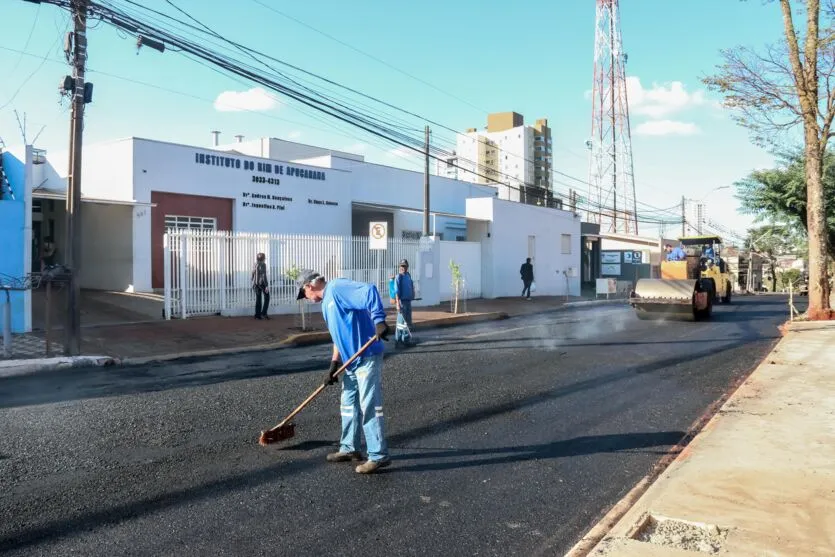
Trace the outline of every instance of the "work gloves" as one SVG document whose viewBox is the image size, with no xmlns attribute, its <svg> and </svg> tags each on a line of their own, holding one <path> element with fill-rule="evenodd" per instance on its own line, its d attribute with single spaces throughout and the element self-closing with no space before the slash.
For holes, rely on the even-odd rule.
<svg viewBox="0 0 835 557">
<path fill-rule="evenodd" d="M 327 373 L 324 383 L 326 385 L 332 385 L 338 382 L 338 377 L 336 373 L 342 365 L 340 360 L 333 360 Z"/>
<path fill-rule="evenodd" d="M 376 323 L 376 336 L 384 341 L 388 341 L 388 337 L 390 329 L 386 322 Z"/>
</svg>

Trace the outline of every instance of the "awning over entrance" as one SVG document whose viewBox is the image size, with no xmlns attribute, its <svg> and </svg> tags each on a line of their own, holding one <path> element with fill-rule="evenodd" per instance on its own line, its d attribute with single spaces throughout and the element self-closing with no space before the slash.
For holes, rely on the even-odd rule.
<svg viewBox="0 0 835 557">
<path fill-rule="evenodd" d="M 113 205 L 119 205 L 143 207 L 155 207 L 156 205 L 152 203 L 146 203 L 133 200 L 119 200 L 96 198 L 82 195 L 82 202 L 89 203 Z M 44 188 L 35 188 L 32 194 L 33 199 L 56 200 L 62 201 L 66 200 L 66 191 Z"/>
<path fill-rule="evenodd" d="M 358 202 L 354 201 L 352 203 L 352 207 L 386 211 L 399 211 L 422 214 L 425 210 L 408 207 L 384 204 L 379 204 L 367 202 Z M 488 222 L 488 220 L 469 217 L 465 215 L 438 211 L 429 210 L 430 216 L 462 219 L 467 220 Z"/>
</svg>

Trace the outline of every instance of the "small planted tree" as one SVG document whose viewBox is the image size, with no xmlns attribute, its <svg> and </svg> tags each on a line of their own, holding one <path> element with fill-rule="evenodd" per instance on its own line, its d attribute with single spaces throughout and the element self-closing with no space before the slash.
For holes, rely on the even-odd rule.
<svg viewBox="0 0 835 557">
<path fill-rule="evenodd" d="M 458 312 L 460 294 L 461 290 L 462 276 L 460 268 L 460 265 L 451 260 L 450 259 L 449 266 L 452 278 L 453 300 L 453 313 L 457 314 Z"/>
<path fill-rule="evenodd" d="M 301 271 L 296 264 L 294 264 L 285 271 L 285 275 L 291 282 L 294 286 L 300 275 Z M 301 320 L 301 327 L 302 331 L 307 331 L 306 322 L 306 317 L 305 313 L 304 300 L 298 300 L 298 307 Z"/>
</svg>

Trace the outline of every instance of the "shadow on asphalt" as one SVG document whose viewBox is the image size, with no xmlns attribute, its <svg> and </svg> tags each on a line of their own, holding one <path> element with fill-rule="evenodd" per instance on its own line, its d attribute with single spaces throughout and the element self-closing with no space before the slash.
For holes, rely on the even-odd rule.
<svg viewBox="0 0 835 557">
<path fill-rule="evenodd" d="M 432 459 L 468 459 L 443 462 L 434 462 L 422 464 L 401 465 L 382 471 L 386 473 L 439 471 L 518 462 L 579 456 L 601 453 L 611 453 L 658 447 L 667 448 L 676 444 L 687 434 L 682 431 L 635 433 L 585 436 L 535 445 L 526 445 L 481 449 L 446 450 L 430 452 L 399 453 L 394 459 L 397 464 L 401 461 Z M 666 451 L 652 451 L 663 455 Z M 484 457 L 469 460 L 468 457 Z"/>
<path fill-rule="evenodd" d="M 0 551 L 16 550 L 100 528 L 106 524 L 113 524 L 182 505 L 206 500 L 279 480 L 286 481 L 288 477 L 324 465 L 324 460 L 319 453 L 311 456 L 287 461 L 249 472 L 162 494 L 158 496 L 116 506 L 107 510 L 89 513 L 70 519 L 54 521 L 20 532 L 14 536 L 0 539 Z M 544 390 L 519 399 L 467 411 L 451 419 L 429 424 L 389 436 L 389 446 L 396 447 L 447 430 L 493 418 L 524 408 L 627 379 L 636 374 L 653 373 L 672 368 L 682 362 L 692 362 L 711 357 L 715 357 L 748 344 L 751 340 L 743 340 L 721 347 L 712 347 L 702 351 L 654 361 L 638 366 L 623 367 L 601 375 L 557 388 Z M 503 450 L 508 453 L 471 462 L 432 463 L 408 465 L 402 470 L 415 472 L 507 463 L 538 458 L 555 458 L 559 456 L 573 456 L 603 451 L 607 452 L 673 445 L 681 439 L 683 432 L 664 432 L 660 433 L 639 433 L 588 437 L 539 445 L 478 450 L 474 454 L 492 455 Z M 316 440 L 298 443 L 294 450 L 310 450 L 332 444 Z M 468 456 L 454 451 L 443 451 L 435 457 Z M 265 450 L 255 445 L 252 450 Z M 276 446 L 276 452 L 282 451 L 280 446 Z M 424 453 L 421 458 L 430 458 Z M 402 468 L 394 467 L 391 472 Z"/>
</svg>

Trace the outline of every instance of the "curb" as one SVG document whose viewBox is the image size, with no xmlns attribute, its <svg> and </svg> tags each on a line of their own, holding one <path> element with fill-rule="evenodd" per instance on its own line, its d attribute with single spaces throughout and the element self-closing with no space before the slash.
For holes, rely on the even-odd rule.
<svg viewBox="0 0 835 557">
<path fill-rule="evenodd" d="M 565 303 L 559 308 L 555 308 L 556 311 L 562 308 L 566 308 L 603 305 L 628 305 L 628 300 L 624 298 L 623 299 L 593 300 L 570 302 Z"/>
<path fill-rule="evenodd" d="M 667 451 L 646 475 L 604 514 L 563 557 L 585 557 L 597 549 L 620 520 L 639 502 L 641 498 L 672 464 L 679 459 L 693 440 L 710 428 L 710 424 L 718 419 L 720 410 L 732 399 L 741 388 L 772 354 L 779 344 L 779 341 L 766 356 L 747 374 L 732 382 L 721 396 L 709 406 L 690 426 L 681 440 Z"/>
<path fill-rule="evenodd" d="M 5 378 L 26 375 L 43 372 L 74 369 L 78 368 L 101 367 L 117 364 L 119 360 L 106 356 L 78 356 L 76 357 L 64 357 L 28 360 L 12 360 L 0 362 L 0 378 Z"/>
<path fill-rule="evenodd" d="M 216 356 L 275 350 L 331 343 L 330 333 L 323 331 L 294 334 L 281 341 L 250 346 L 170 354 L 157 356 L 119 359 L 111 360 L 117 364 L 123 366 L 135 366 L 182 359 L 195 358 L 203 358 Z M 509 314 L 503 312 L 493 312 L 489 313 L 439 318 L 424 321 L 414 324 L 412 329 L 419 329 L 435 327 L 447 327 L 466 324 L 507 319 Z"/>
</svg>

